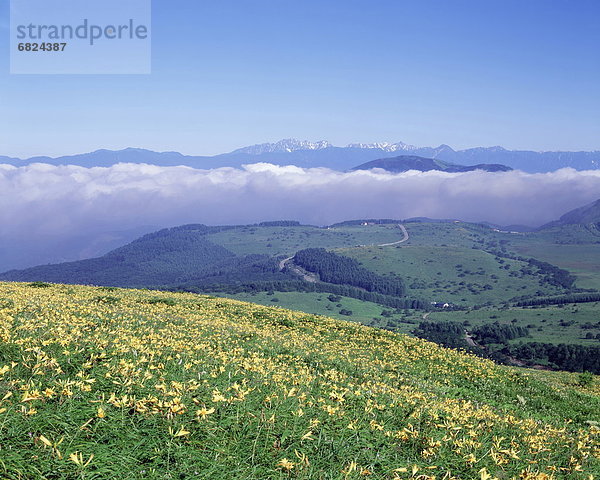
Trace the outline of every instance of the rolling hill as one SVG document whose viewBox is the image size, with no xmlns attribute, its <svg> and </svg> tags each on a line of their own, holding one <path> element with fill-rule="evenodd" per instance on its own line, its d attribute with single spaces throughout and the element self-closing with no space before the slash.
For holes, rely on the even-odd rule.
<svg viewBox="0 0 600 480">
<path fill-rule="evenodd" d="M 376 327 L 409 334 L 419 334 L 443 343 L 438 334 L 419 327 L 425 316 L 440 322 L 461 323 L 448 328 L 472 333 L 490 323 L 500 322 L 503 328 L 522 328 L 527 334 L 518 338 L 501 337 L 498 344 L 474 349 L 475 353 L 511 363 L 515 357 L 523 364 L 542 364 L 549 368 L 600 371 L 600 366 L 593 363 L 600 338 L 600 325 L 595 316 L 600 298 L 600 234 L 583 225 L 556 226 L 544 231 L 528 232 L 503 231 L 490 225 L 438 220 L 414 219 L 404 222 L 400 229 L 396 220 L 356 220 L 326 227 L 305 226 L 292 221 L 272 222 L 256 225 L 209 227 L 202 225 L 186 225 L 152 233 L 98 258 L 10 271 L 0 275 L 1 280 L 96 285 L 207 293 L 346 319 Z M 565 348 L 569 352 L 561 357 L 550 348 Z M 447 344 L 464 344 L 464 338 L 456 338 Z M 571 311 L 564 306 L 569 303 L 578 304 Z M 534 353 L 526 349 L 538 343 Z"/>
<path fill-rule="evenodd" d="M 600 199 L 592 203 L 568 212 L 559 218 L 561 219 L 542 226 L 539 230 L 542 230 L 559 226 L 572 225 L 581 224 L 579 225 L 592 224 L 600 224 Z"/>
<path fill-rule="evenodd" d="M 0 279 L 14 281 L 40 281 L 62 283 L 222 292 L 273 291 L 326 291 L 391 306 L 396 304 L 392 297 L 405 297 L 430 302 L 452 303 L 462 308 L 475 305 L 523 301 L 531 297 L 562 295 L 571 291 L 573 281 L 567 272 L 532 260 L 515 253 L 525 245 L 538 245 L 548 241 L 547 235 L 534 233 L 508 236 L 490 226 L 453 221 L 429 221 L 421 219 L 405 222 L 406 238 L 395 220 L 351 221 L 324 228 L 302 225 L 292 222 L 270 222 L 260 225 L 213 227 L 190 225 L 161 230 L 144 236 L 103 256 L 86 260 L 34 267 L 0 273 Z M 308 263 L 319 269 L 322 263 L 327 270 L 312 270 L 318 281 L 307 282 L 296 254 L 307 249 L 319 254 Z M 507 250 L 507 245 L 514 245 L 514 251 Z M 393 282 L 404 283 L 401 289 Z M 351 265 L 349 258 L 360 263 Z"/>
<path fill-rule="evenodd" d="M 416 156 L 403 155 L 401 156 L 374 160 L 352 168 L 352 170 L 368 170 L 377 168 L 396 173 L 412 170 L 423 171 L 428 171 L 435 170 L 453 173 L 479 170 L 491 172 L 501 172 L 513 170 L 505 165 L 495 164 L 479 164 L 470 166 L 458 165 L 447 162 L 437 159 L 427 158 Z"/>
<path fill-rule="evenodd" d="M 158 230 L 157 226 L 143 226 L 117 231 L 106 231 L 101 228 L 96 229 L 92 228 L 84 229 L 71 236 L 58 232 L 46 235 L 42 243 L 37 235 L 21 234 L 0 236 L 0 270 L 22 269 L 44 264 L 53 264 L 86 259 L 101 256 L 134 240 L 145 234 Z"/>
<path fill-rule="evenodd" d="M 3 277 L 8 280 L 22 280 L 35 279 L 48 282 L 155 288 L 172 288 L 182 285 L 199 285 L 205 282 L 233 281 L 233 276 L 242 276 L 258 279 L 270 272 L 276 276 L 278 270 L 276 261 L 265 255 L 251 255 L 237 256 L 227 249 L 206 239 L 207 234 L 227 230 L 227 227 L 207 227 L 203 225 L 187 225 L 170 229 L 164 229 L 144 236 L 101 257 L 52 265 L 44 265 L 22 270 L 16 270 L 5 273 Z"/>
<path fill-rule="evenodd" d="M 250 226 L 209 227 L 202 225 L 189 225 L 162 230 L 142 237 L 101 257 L 6 272 L 0 275 L 0 279 L 14 281 L 40 281 L 62 283 L 228 292 L 253 290 L 322 291 L 393 305 L 392 297 L 407 297 L 432 301 L 450 302 L 462 306 L 521 300 L 529 296 L 563 294 L 566 287 L 549 282 L 538 268 L 531 268 L 526 259 L 506 258 L 497 249 L 496 233 L 489 227 L 459 222 L 408 222 L 405 227 L 410 235 L 403 244 L 404 233 L 394 220 L 378 223 L 352 222 L 324 228 L 279 222 Z M 309 262 L 321 281 L 308 282 L 298 270 L 298 253 L 308 250 L 319 254 Z M 457 271 L 456 264 L 465 264 L 464 271 Z M 351 290 L 339 290 L 344 284 Z M 405 288 L 396 286 L 404 280 Z"/>
<path fill-rule="evenodd" d="M 209 227 L 202 225 L 187 225 L 159 231 L 142 237 L 101 257 L 81 261 L 41 266 L 2 273 L 0 278 L 11 281 L 39 281 L 60 283 L 181 290 L 197 292 L 231 292 L 283 290 L 288 291 L 326 292 L 337 295 L 343 295 L 396 308 L 423 308 L 426 302 L 407 293 L 400 279 L 381 276 L 374 272 L 361 268 L 351 259 L 327 252 L 323 247 L 341 246 L 375 238 L 398 239 L 399 229 L 395 226 L 383 228 L 382 233 L 359 229 L 324 229 L 283 221 L 250 226 Z M 322 272 L 323 281 L 307 282 L 303 273 L 297 272 L 291 256 L 285 260 L 284 255 L 297 253 L 301 249 L 299 241 L 335 259 L 330 266 L 336 273 L 329 278 Z M 266 234 L 269 243 L 261 243 Z"/>
<path fill-rule="evenodd" d="M 1 476 L 8 479 L 29 478 L 161 479 L 168 478 L 352 479 L 365 478 L 431 480 L 435 478 L 537 480 L 556 478 L 587 480 L 599 472 L 600 398 L 597 376 L 511 369 L 415 338 L 314 315 L 189 294 L 57 285 L 0 283 L 0 412 Z"/>
</svg>

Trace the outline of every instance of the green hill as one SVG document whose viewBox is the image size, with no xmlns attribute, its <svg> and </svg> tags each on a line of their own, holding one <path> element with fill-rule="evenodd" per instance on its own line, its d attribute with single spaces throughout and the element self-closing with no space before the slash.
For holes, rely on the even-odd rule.
<svg viewBox="0 0 600 480">
<path fill-rule="evenodd" d="M 409 155 L 403 155 L 391 158 L 386 158 L 370 161 L 353 168 L 351 170 L 369 170 L 374 168 L 378 168 L 395 173 L 403 172 L 411 170 L 426 171 L 436 170 L 454 173 L 481 170 L 491 172 L 509 171 L 513 168 L 504 165 L 496 164 L 480 164 L 469 166 L 453 164 L 442 160 Z"/>
<path fill-rule="evenodd" d="M 364 268 L 326 264 L 328 272 L 320 271 L 320 277 L 327 283 L 344 284 L 399 297 L 405 295 L 433 301 L 450 302 L 463 305 L 492 304 L 542 295 L 556 295 L 566 293 L 565 288 L 551 283 L 539 268 L 531 268 L 526 260 L 505 258 L 498 233 L 486 226 L 459 222 L 410 222 L 405 224 L 410 236 L 405 241 L 396 221 L 353 222 L 325 228 L 288 224 L 281 226 L 272 224 L 228 227 L 208 227 L 201 225 L 189 225 L 162 230 L 145 236 L 100 258 L 53 265 L 47 265 L 1 274 L 0 279 L 15 281 L 36 281 L 128 287 L 207 290 L 230 292 L 250 284 L 252 290 L 315 290 L 309 285 L 291 269 L 282 268 L 283 258 L 300 258 L 296 253 L 309 249 L 324 249 L 342 254 L 341 261 L 348 257 L 358 260 Z M 375 288 L 368 285 L 397 283 L 404 281 L 406 288 Z M 344 281 L 330 279 L 341 277 L 335 269 L 356 269 L 343 274 Z M 350 293 L 330 289 L 333 293 L 345 295 Z"/>
<path fill-rule="evenodd" d="M 576 209 L 572 210 L 561 216 L 559 220 L 551 222 L 539 228 L 541 231 L 552 227 L 568 225 L 583 224 L 596 224 L 596 228 L 600 228 L 600 199 L 592 203 Z"/>
<path fill-rule="evenodd" d="M 207 227 L 203 225 L 186 225 L 145 235 L 139 239 L 98 258 L 52 265 L 44 265 L 23 270 L 7 272 L 1 276 L 6 280 L 25 281 L 38 281 L 130 287 L 167 288 L 185 285 L 199 285 L 206 283 L 232 282 L 239 278 L 272 279 L 278 277 L 277 262 L 267 255 L 244 255 L 238 256 L 224 247 L 207 239 L 208 234 L 226 230 L 228 227 Z"/>
<path fill-rule="evenodd" d="M 596 376 L 515 370 L 418 339 L 327 318 L 228 300 L 185 294 L 57 285 L 4 283 L 0 285 L 0 477 L 10 479 L 163 479 L 168 478 L 241 479 L 355 479 L 367 477 L 382 479 L 591 479 L 600 472 L 600 389 Z"/>
<path fill-rule="evenodd" d="M 280 279 L 277 257 L 292 255 L 299 250 L 310 247 L 330 248 L 382 241 L 396 241 L 400 235 L 396 226 L 383 226 L 371 229 L 351 228 L 323 228 L 295 225 L 272 225 L 279 222 L 271 222 L 262 225 L 244 226 L 210 227 L 203 225 L 187 225 L 161 230 L 144 236 L 99 258 L 51 265 L 43 265 L 22 270 L 15 270 L 1 274 L 0 279 L 15 281 L 46 281 L 60 283 L 89 284 L 130 287 L 171 287 L 187 285 Z"/>
<path fill-rule="evenodd" d="M 10 272 L 0 275 L 3 280 L 103 285 L 207 293 L 335 317 L 408 334 L 415 334 L 425 314 L 439 322 L 460 321 L 468 332 L 495 321 L 528 329 L 528 336 L 473 350 L 482 355 L 491 355 L 499 361 L 523 363 L 577 371 L 600 372 L 600 367 L 592 362 L 600 343 L 600 329 L 593 303 L 600 298 L 600 234 L 588 225 L 567 225 L 536 232 L 508 232 L 487 225 L 453 221 L 430 221 L 416 219 L 399 224 L 393 220 L 372 220 L 350 221 L 330 227 L 305 226 L 291 221 L 242 226 L 213 227 L 190 225 L 163 230 L 145 236 L 100 258 Z M 568 303 L 582 303 L 581 307 L 565 308 Z"/>
</svg>

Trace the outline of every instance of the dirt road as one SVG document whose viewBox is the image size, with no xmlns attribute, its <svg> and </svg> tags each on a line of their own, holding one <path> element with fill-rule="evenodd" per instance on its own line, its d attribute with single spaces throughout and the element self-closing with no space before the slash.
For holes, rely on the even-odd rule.
<svg viewBox="0 0 600 480">
<path fill-rule="evenodd" d="M 293 255 L 284 259 L 279 262 L 279 270 L 281 271 L 285 268 L 285 264 L 294 257 Z"/>
<path fill-rule="evenodd" d="M 403 234 L 403 238 L 400 240 L 395 242 L 376 245 L 372 245 L 374 246 L 383 247 L 388 246 L 392 246 L 400 244 L 406 242 L 409 238 L 409 234 L 407 230 L 403 224 L 396 225 L 400 228 Z M 293 255 L 284 259 L 279 262 L 279 270 L 282 271 L 286 268 L 287 263 L 295 257 Z M 304 274 L 305 280 L 313 282 L 317 281 L 312 276 Z M 292 266 L 298 268 L 296 265 L 292 264 Z"/>
<path fill-rule="evenodd" d="M 400 240 L 395 242 L 376 245 L 380 247 L 381 247 L 398 245 L 409 240 L 409 235 L 407 230 L 404 225 L 398 223 L 398 227 L 402 230 L 403 234 L 403 238 Z"/>
</svg>

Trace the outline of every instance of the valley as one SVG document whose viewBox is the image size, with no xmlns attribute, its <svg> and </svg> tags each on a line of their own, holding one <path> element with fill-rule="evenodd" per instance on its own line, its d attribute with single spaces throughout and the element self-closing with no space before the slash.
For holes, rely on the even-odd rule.
<svg viewBox="0 0 600 480">
<path fill-rule="evenodd" d="M 294 221 L 267 222 L 253 225 L 231 226 L 185 225 L 148 234 L 99 258 L 7 272 L 0 275 L 2 280 L 103 285 L 111 287 L 130 287 L 203 293 L 342 319 L 396 332 L 417 335 L 461 348 L 473 347 L 464 339 L 486 325 L 521 328 L 524 334 L 472 349 L 474 353 L 508 362 L 553 364 L 541 354 L 522 353 L 528 344 L 538 344 L 544 349 L 560 344 L 582 349 L 577 358 L 588 359 L 597 356 L 600 349 L 600 325 L 597 314 L 600 303 L 600 237 L 596 223 L 554 223 L 543 230 L 524 232 L 510 231 L 490 225 L 450 220 L 409 219 L 405 220 L 365 219 L 344 222 L 324 227 L 304 225 Z M 594 216 L 593 206 L 582 212 L 588 220 Z M 593 362 L 588 367 L 600 373 L 600 366 Z M 435 332 L 434 325 L 441 325 L 446 333 Z M 577 364 L 558 368 L 578 369 Z"/>
</svg>

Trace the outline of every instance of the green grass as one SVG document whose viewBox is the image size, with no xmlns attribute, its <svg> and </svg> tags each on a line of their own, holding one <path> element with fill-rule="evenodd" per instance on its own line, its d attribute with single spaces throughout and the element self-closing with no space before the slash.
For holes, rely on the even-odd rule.
<svg viewBox="0 0 600 480">
<path fill-rule="evenodd" d="M 402 335 L 329 318 L 219 298 L 176 293 L 111 289 L 108 302 L 106 289 L 58 285 L 37 289 L 25 284 L 0 283 L 0 297 L 6 300 L 0 309 L 0 478 L 14 480 L 133 479 L 361 479 L 456 479 L 541 480 L 556 471 L 555 478 L 586 480 L 600 471 L 600 382 L 594 375 L 582 385 L 577 375 L 516 370 Z"/>
<path fill-rule="evenodd" d="M 521 244 L 514 247 L 515 251 L 524 256 L 532 257 L 555 265 L 571 272 L 577 277 L 576 286 L 580 288 L 590 288 L 600 290 L 600 245 L 589 244 L 585 245 L 562 245 L 539 243 L 532 243 L 528 244 Z"/>
<path fill-rule="evenodd" d="M 332 301 L 328 298 L 331 294 L 323 293 L 301 292 L 255 292 L 257 293 L 217 294 L 226 297 L 267 306 L 275 306 L 297 311 L 326 316 L 331 318 L 356 322 L 379 328 L 392 328 L 399 333 L 410 333 L 415 327 L 413 317 L 423 315 L 411 313 L 411 311 L 396 312 L 390 308 L 374 303 L 341 296 L 339 301 Z M 352 311 L 351 315 L 339 314 L 341 310 Z M 385 311 L 389 312 L 389 317 L 380 315 Z M 406 318 L 410 318 L 410 323 L 405 322 Z"/>
<path fill-rule="evenodd" d="M 591 333 L 595 336 L 600 333 L 600 328 L 582 329 L 582 325 L 590 323 L 596 325 L 600 320 L 600 303 L 582 303 L 577 305 L 553 306 L 538 308 L 511 308 L 507 309 L 485 308 L 477 310 L 457 311 L 452 312 L 436 311 L 429 314 L 428 320 L 435 321 L 452 321 L 463 322 L 468 321 L 470 325 L 475 326 L 495 322 L 520 326 L 528 327 L 530 338 L 516 339 L 511 342 L 530 341 L 549 343 L 561 343 L 594 346 L 600 346 L 600 340 L 584 338 L 587 333 Z"/>
<path fill-rule="evenodd" d="M 514 340 L 587 345 L 597 345 L 597 340 L 584 338 L 587 333 L 600 333 L 597 329 L 583 330 L 580 325 L 598 322 L 598 304 L 581 304 L 574 308 L 570 306 L 529 309 L 513 308 L 506 310 L 499 307 L 513 298 L 527 296 L 532 297 L 560 294 L 564 291 L 540 281 L 542 277 L 534 272 L 524 274 L 519 271 L 526 263 L 497 257 L 485 251 L 502 247 L 517 255 L 536 258 L 566 269 L 577 275 L 577 286 L 584 288 L 600 288 L 600 244 L 596 244 L 597 238 L 588 228 L 576 226 L 557 228 L 546 231 L 522 234 L 496 232 L 488 227 L 459 222 L 439 223 L 423 223 L 414 222 L 405 224 L 410 236 L 409 242 L 389 247 L 372 246 L 392 239 L 380 237 L 383 231 L 399 237 L 396 226 L 345 227 L 308 236 L 303 230 L 281 229 L 264 230 L 268 238 L 272 238 L 276 230 L 280 238 L 288 241 L 285 248 L 293 249 L 304 234 L 310 243 L 305 245 L 331 247 L 342 238 L 349 246 L 333 249 L 341 254 L 357 259 L 364 267 L 383 275 L 397 275 L 404 279 L 412 295 L 431 301 L 452 303 L 468 307 L 475 305 L 489 305 L 479 310 L 462 312 L 433 311 L 428 320 L 443 320 L 470 321 L 473 326 L 496 321 L 530 327 L 530 338 Z M 422 318 L 422 313 L 394 313 L 391 318 L 382 318 L 381 313 L 386 307 L 351 299 L 343 299 L 339 308 L 329 302 L 326 294 L 284 293 L 277 292 L 273 295 L 279 299 L 278 305 L 296 310 L 327 315 L 380 327 L 396 328 L 403 333 L 410 333 Z M 272 296 L 263 293 L 255 295 L 243 294 L 234 297 L 267 305 L 272 304 Z M 341 308 L 353 311 L 350 318 L 339 314 Z M 352 239 L 344 237 L 343 233 L 354 232 Z M 357 239 L 357 231 L 366 237 Z"/>
<path fill-rule="evenodd" d="M 302 226 L 296 227 L 242 227 L 213 234 L 207 236 L 207 239 L 230 250 L 238 255 L 257 254 L 266 254 L 274 256 L 283 255 L 291 255 L 301 249 L 318 247 L 330 249 L 345 246 L 366 245 L 396 242 L 402 238 L 402 232 L 395 225 L 371 225 L 367 226 L 354 226 L 330 228 L 322 228 Z"/>
<path fill-rule="evenodd" d="M 587 288 L 600 289 L 600 237 L 597 230 L 584 225 L 567 225 L 569 226 L 558 227 L 538 232 L 515 235 L 504 235 L 509 243 L 509 248 L 520 255 L 532 257 L 542 260 L 568 270 L 577 276 L 576 286 L 580 288 Z"/>
<path fill-rule="evenodd" d="M 496 234 L 490 228 L 468 223 L 455 221 L 457 222 L 431 223 L 411 222 L 405 224 L 410 236 L 409 245 L 430 246 L 454 246 L 466 248 L 471 248 L 478 239 L 482 239 L 491 240 L 496 238 Z"/>
<path fill-rule="evenodd" d="M 355 258 L 366 268 L 383 275 L 397 275 L 404 279 L 411 294 L 432 302 L 453 303 L 460 305 L 472 305 L 489 303 L 496 304 L 521 296 L 550 295 L 562 293 L 561 289 L 540 283 L 541 276 L 533 274 L 521 274 L 520 269 L 527 266 L 524 262 L 506 259 L 499 259 L 485 251 L 455 246 L 419 246 L 413 244 L 387 247 L 367 247 L 336 250 L 340 254 Z"/>
<path fill-rule="evenodd" d="M 554 227 L 536 232 L 515 235 L 511 235 L 511 241 L 522 243 L 540 243 L 564 245 L 593 244 L 600 245 L 600 235 L 599 230 L 588 225 L 580 225 L 574 224 Z"/>
</svg>

